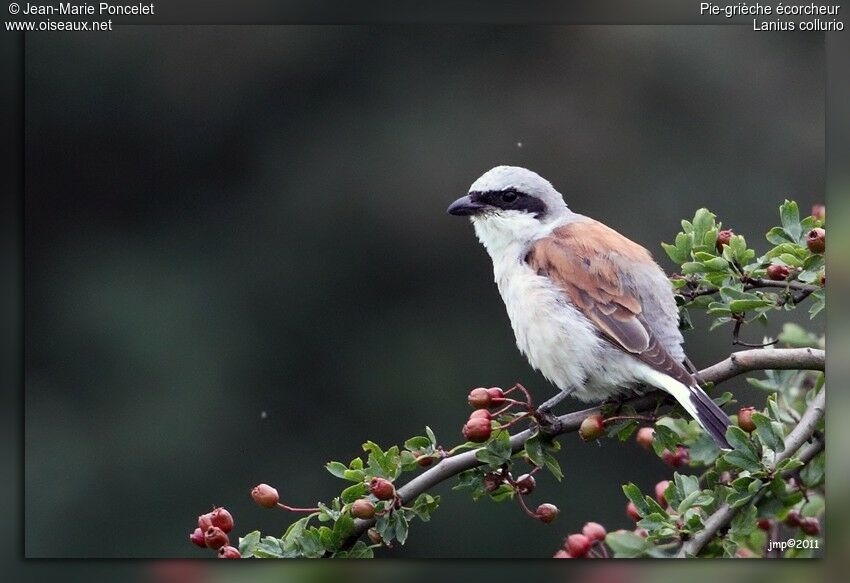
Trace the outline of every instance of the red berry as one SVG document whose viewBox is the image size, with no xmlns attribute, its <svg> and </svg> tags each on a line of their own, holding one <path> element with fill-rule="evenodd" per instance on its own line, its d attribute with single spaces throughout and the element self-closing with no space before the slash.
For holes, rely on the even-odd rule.
<svg viewBox="0 0 850 583">
<path fill-rule="evenodd" d="M 808 232 L 806 239 L 806 243 L 809 250 L 813 253 L 823 253 L 825 250 L 825 230 L 822 228 L 814 228 Z"/>
<path fill-rule="evenodd" d="M 637 443 L 646 449 L 651 449 L 654 437 L 655 430 L 650 427 L 642 427 L 637 431 L 636 438 Z"/>
<path fill-rule="evenodd" d="M 604 541 L 607 534 L 606 529 L 601 524 L 594 522 L 587 522 L 582 529 L 582 533 L 591 541 Z"/>
<path fill-rule="evenodd" d="M 646 529 L 642 528 L 638 527 L 640 528 L 636 528 L 633 532 L 642 538 L 646 538 L 648 536 L 648 532 Z"/>
<path fill-rule="evenodd" d="M 583 534 L 572 534 L 567 537 L 565 547 L 569 554 L 575 557 L 583 557 L 588 553 L 591 547 L 591 542 L 588 537 Z"/>
<path fill-rule="evenodd" d="M 222 529 L 226 533 L 230 532 L 233 529 L 234 523 L 232 516 L 224 507 L 217 507 L 210 514 L 212 526 L 216 526 Z"/>
<path fill-rule="evenodd" d="M 504 393 L 502 389 L 497 387 L 492 387 L 487 390 L 490 400 L 490 406 L 498 406 L 504 403 L 505 399 Z"/>
<path fill-rule="evenodd" d="M 375 496 L 379 500 L 389 500 L 394 498 L 395 494 L 395 488 L 391 482 L 383 478 L 375 477 L 370 481 L 369 486 L 370 493 Z"/>
<path fill-rule="evenodd" d="M 820 534 L 820 526 L 819 522 L 816 518 L 812 517 L 805 517 L 800 522 L 800 527 L 803 532 L 808 535 L 812 536 L 816 536 Z"/>
<path fill-rule="evenodd" d="M 662 454 L 663 461 L 672 467 L 676 468 L 680 467 L 689 461 L 689 453 L 686 447 L 679 445 L 674 453 L 666 449 Z"/>
<path fill-rule="evenodd" d="M 264 508 L 270 508 L 275 506 L 279 501 L 279 496 L 277 490 L 265 483 L 256 486 L 251 490 L 251 495 L 255 503 Z"/>
<path fill-rule="evenodd" d="M 797 527 L 801 525 L 802 518 L 800 513 L 796 510 L 791 510 L 786 516 L 785 520 L 785 524 L 792 528 Z"/>
<path fill-rule="evenodd" d="M 198 527 L 204 532 L 211 526 L 213 526 L 212 521 L 212 516 L 211 518 L 212 513 L 206 513 L 198 517 Z"/>
<path fill-rule="evenodd" d="M 659 504 L 663 507 L 667 504 L 665 496 L 665 492 L 670 483 L 667 479 L 659 482 L 655 486 L 655 497 Z"/>
<path fill-rule="evenodd" d="M 604 421 L 601 415 L 596 414 L 586 417 L 581 424 L 579 430 L 579 434 L 582 439 L 586 441 L 597 439 L 604 435 Z"/>
<path fill-rule="evenodd" d="M 373 518 L 376 511 L 374 504 L 368 500 L 361 498 L 352 503 L 350 512 L 353 517 L 366 520 Z"/>
<path fill-rule="evenodd" d="M 738 413 L 738 426 L 746 432 L 750 433 L 756 429 L 755 423 L 753 422 L 752 417 L 755 408 L 751 406 L 741 408 Z"/>
<path fill-rule="evenodd" d="M 716 243 L 716 247 L 718 251 L 722 251 L 722 246 L 728 246 L 735 233 L 730 229 L 722 230 L 718 233 Z"/>
<path fill-rule="evenodd" d="M 370 528 L 367 532 L 368 537 L 373 544 L 379 544 L 383 543 L 382 537 L 375 528 Z"/>
<path fill-rule="evenodd" d="M 503 477 L 500 474 L 491 472 L 486 474 L 483 479 L 483 482 L 485 491 L 489 493 L 494 491 L 499 488 L 504 481 Z"/>
<path fill-rule="evenodd" d="M 477 418 L 481 418 L 490 421 L 492 418 L 492 416 L 488 410 L 484 409 L 477 409 L 470 414 L 469 419 Z"/>
<path fill-rule="evenodd" d="M 757 521 L 757 527 L 762 530 L 767 531 L 771 529 L 772 525 L 772 521 L 767 518 L 759 518 Z"/>
<path fill-rule="evenodd" d="M 539 505 L 535 513 L 536 518 L 542 522 L 547 524 L 553 522 L 557 517 L 559 513 L 559 509 L 555 505 L 548 503 L 544 503 Z"/>
<path fill-rule="evenodd" d="M 481 409 L 489 407 L 491 403 L 490 394 L 486 388 L 475 388 L 468 394 L 468 403 L 476 409 Z"/>
<path fill-rule="evenodd" d="M 225 559 L 237 559 L 241 558 L 241 554 L 237 548 L 230 546 L 222 546 L 218 551 L 218 558 Z"/>
<path fill-rule="evenodd" d="M 194 544 L 202 548 L 206 548 L 206 544 L 204 536 L 204 531 L 201 530 L 201 528 L 196 528 L 189 536 L 189 540 Z"/>
<path fill-rule="evenodd" d="M 566 559 L 573 558 L 568 552 L 562 549 L 559 549 L 553 556 L 553 558 L 558 559 Z"/>
<path fill-rule="evenodd" d="M 811 212 L 811 216 L 818 220 L 823 221 L 825 220 L 825 204 L 813 204 Z"/>
<path fill-rule="evenodd" d="M 515 482 L 518 493 L 524 495 L 530 494 L 534 489 L 536 485 L 536 480 L 532 475 L 528 474 L 522 474 Z"/>
<path fill-rule="evenodd" d="M 767 275 L 770 280 L 779 281 L 784 281 L 789 277 L 790 272 L 787 266 L 781 264 L 775 263 L 771 263 L 767 268 Z"/>
<path fill-rule="evenodd" d="M 490 421 L 481 417 L 478 417 L 469 419 L 462 429 L 462 434 L 467 441 L 478 443 L 486 441 L 490 438 L 492 429 Z"/>
<path fill-rule="evenodd" d="M 627 515 L 635 521 L 637 521 L 642 518 L 637 509 L 635 505 L 630 501 L 627 505 L 626 509 Z"/>
<path fill-rule="evenodd" d="M 417 463 L 420 467 L 427 467 L 433 464 L 434 459 L 431 455 L 418 452 L 414 452 L 414 458 L 416 459 Z"/>
<path fill-rule="evenodd" d="M 204 536 L 206 546 L 213 549 L 218 549 L 229 544 L 229 539 L 227 534 L 221 529 L 219 527 L 211 526 L 205 531 Z"/>
</svg>

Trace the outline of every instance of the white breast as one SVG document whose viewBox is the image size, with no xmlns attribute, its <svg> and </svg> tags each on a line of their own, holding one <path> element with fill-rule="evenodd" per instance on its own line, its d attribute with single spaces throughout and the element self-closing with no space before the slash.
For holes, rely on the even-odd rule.
<svg viewBox="0 0 850 583">
<path fill-rule="evenodd" d="M 575 397 L 589 399 L 598 398 L 598 395 L 584 395 L 590 374 L 586 369 L 587 364 L 597 360 L 597 355 L 604 350 L 601 340 L 591 323 L 567 300 L 565 294 L 546 277 L 538 276 L 521 258 L 505 259 L 494 261 L 495 279 L 506 308 L 516 338 L 517 346 L 534 368 L 540 370 L 545 377 L 563 390 L 575 390 Z"/>
</svg>

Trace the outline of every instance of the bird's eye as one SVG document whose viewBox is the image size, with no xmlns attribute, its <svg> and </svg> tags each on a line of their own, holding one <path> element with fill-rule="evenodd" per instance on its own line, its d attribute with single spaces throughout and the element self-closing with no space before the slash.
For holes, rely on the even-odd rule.
<svg viewBox="0 0 850 583">
<path fill-rule="evenodd" d="M 501 194 L 501 200 L 505 203 L 511 203 L 515 201 L 518 197 L 517 193 L 512 191 L 508 191 Z"/>
</svg>

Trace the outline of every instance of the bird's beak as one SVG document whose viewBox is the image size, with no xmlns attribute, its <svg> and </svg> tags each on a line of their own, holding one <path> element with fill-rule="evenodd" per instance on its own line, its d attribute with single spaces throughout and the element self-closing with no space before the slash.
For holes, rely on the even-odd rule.
<svg viewBox="0 0 850 583">
<path fill-rule="evenodd" d="M 481 204 L 472 200 L 470 196 L 467 195 L 455 200 L 448 208 L 446 213 L 457 216 L 470 216 L 476 214 L 485 207 Z"/>
</svg>

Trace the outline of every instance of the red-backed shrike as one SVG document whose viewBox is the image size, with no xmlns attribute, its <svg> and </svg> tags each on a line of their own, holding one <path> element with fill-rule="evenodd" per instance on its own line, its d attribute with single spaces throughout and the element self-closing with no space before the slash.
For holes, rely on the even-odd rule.
<svg viewBox="0 0 850 583">
<path fill-rule="evenodd" d="M 447 213 L 470 217 L 477 236 L 492 258 L 496 284 L 506 307 L 519 349 L 532 365 L 563 392 L 583 401 L 599 401 L 649 385 L 668 392 L 704 428 L 721 448 L 729 448 L 724 432 L 730 423 L 728 416 L 708 397 L 685 367 L 677 305 L 668 279 L 646 249 L 598 221 L 570 211 L 558 190 L 537 174 L 521 167 L 497 166 L 473 182 L 468 194 L 451 204 Z"/>
</svg>

